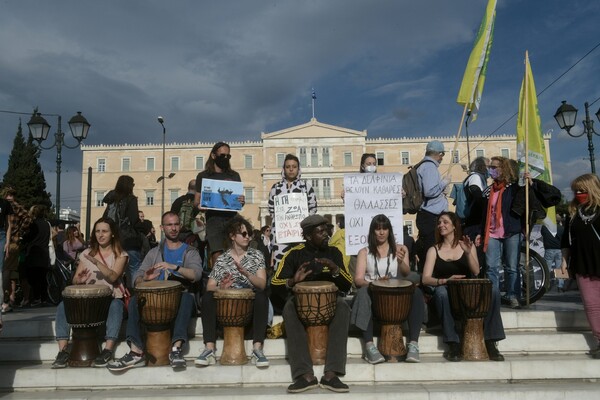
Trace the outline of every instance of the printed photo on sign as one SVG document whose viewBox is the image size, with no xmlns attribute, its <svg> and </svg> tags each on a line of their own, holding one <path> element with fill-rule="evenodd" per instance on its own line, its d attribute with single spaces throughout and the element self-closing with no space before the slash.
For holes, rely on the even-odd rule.
<svg viewBox="0 0 600 400">
<path fill-rule="evenodd" d="M 243 182 L 204 179 L 202 180 L 201 201 L 201 207 L 207 208 L 209 209 L 238 211 L 242 209 L 242 205 L 239 200 L 239 197 L 243 195 Z"/>
<path fill-rule="evenodd" d="M 356 255 L 362 247 L 367 246 L 369 227 L 372 219 L 375 215 L 384 214 L 390 219 L 397 243 L 403 243 L 402 183 L 402 173 L 357 173 L 344 175 L 344 187 L 345 197 L 344 202 L 346 255 Z"/>
<path fill-rule="evenodd" d="M 290 193 L 286 194 L 281 194 L 274 197 L 275 213 L 275 221 L 276 243 L 288 243 L 303 242 L 302 231 L 300 226 L 300 222 L 309 215 L 307 197 L 306 193 Z"/>
</svg>

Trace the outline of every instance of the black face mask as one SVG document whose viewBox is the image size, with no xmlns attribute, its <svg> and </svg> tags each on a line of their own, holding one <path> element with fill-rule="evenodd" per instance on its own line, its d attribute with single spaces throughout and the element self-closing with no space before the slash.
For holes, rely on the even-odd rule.
<svg viewBox="0 0 600 400">
<path fill-rule="evenodd" d="M 225 157 L 221 157 L 217 156 L 215 159 L 215 163 L 220 169 L 224 170 L 228 170 L 230 167 L 230 163 L 229 159 Z"/>
</svg>

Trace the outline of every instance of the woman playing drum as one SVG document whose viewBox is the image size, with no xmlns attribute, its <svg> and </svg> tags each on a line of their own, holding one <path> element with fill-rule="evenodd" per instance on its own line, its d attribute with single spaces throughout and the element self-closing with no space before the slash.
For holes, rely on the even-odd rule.
<svg viewBox="0 0 600 400">
<path fill-rule="evenodd" d="M 460 219 L 452 212 L 443 212 L 439 216 L 435 233 L 436 244 L 429 249 L 426 257 L 422 279 L 423 285 L 428 285 L 428 291 L 432 292 L 434 305 L 442 322 L 443 339 L 449 346 L 449 351 L 443 356 L 450 361 L 460 361 L 462 358 L 459 344 L 460 340 L 455 328 L 455 323 L 451 311 L 447 288 L 447 281 L 454 279 L 461 279 L 479 274 L 480 269 L 475 247 L 472 241 L 466 236 L 462 236 Z M 504 330 L 500 313 L 500 295 L 497 287 L 493 285 L 491 306 L 484 320 L 484 329 L 485 345 L 490 359 L 496 361 L 503 361 L 504 357 L 499 352 L 496 346 L 496 342 L 505 338 Z"/>
<path fill-rule="evenodd" d="M 252 362 L 258 367 L 269 367 L 269 361 L 263 352 L 263 344 L 266 334 L 268 311 L 268 298 L 264 291 L 266 284 L 266 274 L 264 256 L 260 251 L 249 247 L 252 229 L 251 224 L 241 216 L 235 216 L 225 225 L 225 231 L 229 240 L 229 248 L 217 260 L 210 274 L 206 292 L 202 299 L 202 313 L 203 333 L 205 348 L 195 361 L 196 366 L 207 366 L 215 363 L 216 337 L 216 303 L 214 297 L 215 292 L 221 289 L 240 289 L 249 288 L 254 290 L 255 294 L 253 309 L 253 343 Z"/>
<path fill-rule="evenodd" d="M 380 213 L 372 219 L 369 230 L 368 241 L 368 246 L 360 250 L 357 257 L 357 264 L 354 282 L 359 289 L 354 301 L 351 322 L 361 329 L 365 343 L 366 353 L 364 357 L 369 363 L 374 364 L 386 361 L 373 342 L 373 322 L 371 312 L 369 286 L 371 282 L 383 279 L 406 277 L 410 273 L 408 249 L 403 245 L 396 244 L 392 226 L 388 217 Z M 418 340 L 422 323 L 424 319 L 424 299 L 421 290 L 417 288 L 412 296 L 408 320 L 409 324 L 408 351 L 406 362 L 420 362 Z"/>
<path fill-rule="evenodd" d="M 103 367 L 112 359 L 114 346 L 117 340 L 122 321 L 124 305 L 122 300 L 123 294 L 120 288 L 124 271 L 128 256 L 121 246 L 117 226 L 111 219 L 102 217 L 95 222 L 90 242 L 90 247 L 82 252 L 79 257 L 79 263 L 73 279 L 73 284 L 77 285 L 94 284 L 108 286 L 113 292 L 113 297 L 106 322 L 106 343 L 104 349 L 94 362 L 94 367 Z M 66 319 L 64 305 L 61 301 L 57 308 L 56 319 L 56 338 L 58 342 L 59 352 L 51 368 L 65 368 L 69 360 L 69 354 L 67 350 L 70 329 Z"/>
</svg>

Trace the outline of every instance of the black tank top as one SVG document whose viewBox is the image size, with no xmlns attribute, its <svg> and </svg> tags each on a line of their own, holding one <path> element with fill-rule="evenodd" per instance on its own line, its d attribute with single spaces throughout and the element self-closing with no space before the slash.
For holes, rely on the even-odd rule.
<svg viewBox="0 0 600 400">
<path fill-rule="evenodd" d="M 438 252 L 437 246 L 434 246 L 436 253 L 436 259 L 433 272 L 431 277 L 438 279 L 446 279 L 454 275 L 465 275 L 468 277 L 470 276 L 471 272 L 469 268 L 467 254 L 463 252 L 462 256 L 457 260 L 452 260 L 448 261 L 441 258 Z"/>
</svg>

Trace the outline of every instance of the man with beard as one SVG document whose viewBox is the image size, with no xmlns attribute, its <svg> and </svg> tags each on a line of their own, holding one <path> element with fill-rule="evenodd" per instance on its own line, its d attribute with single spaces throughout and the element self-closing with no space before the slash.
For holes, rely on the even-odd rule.
<svg viewBox="0 0 600 400">
<path fill-rule="evenodd" d="M 200 172 L 196 178 L 196 191 L 194 205 L 199 208 L 201 212 L 205 212 L 206 228 L 206 238 L 211 256 L 210 261 L 213 266 L 218 256 L 222 254 L 225 248 L 226 236 L 224 226 L 232 218 L 237 215 L 237 211 L 217 210 L 207 209 L 200 207 L 202 186 L 202 179 L 233 181 L 241 182 L 240 175 L 231 168 L 230 161 L 231 157 L 229 144 L 222 142 L 218 142 L 213 147 L 209 157 L 205 165 L 205 170 Z M 245 201 L 244 196 L 240 196 L 239 200 L 243 207 Z"/>
<path fill-rule="evenodd" d="M 342 255 L 337 248 L 328 245 L 329 237 L 327 230 L 328 221 L 320 215 L 311 215 L 300 222 L 305 242 L 294 247 L 284 255 L 272 280 L 273 295 L 287 299 L 282 313 L 286 329 L 288 345 L 288 357 L 294 382 L 286 389 L 291 393 L 302 392 L 319 386 L 337 392 L 349 392 L 348 386 L 341 382 L 337 375 L 345 375 L 347 351 L 347 343 L 350 309 L 342 297 L 338 296 L 335 314 L 328 327 L 327 351 L 323 376 L 319 383 L 314 375 L 312 360 L 309 351 L 305 329 L 297 314 L 292 288 L 298 283 L 304 281 L 329 281 L 335 283 L 341 295 L 350 290 L 353 279 L 343 261 Z"/>
</svg>

